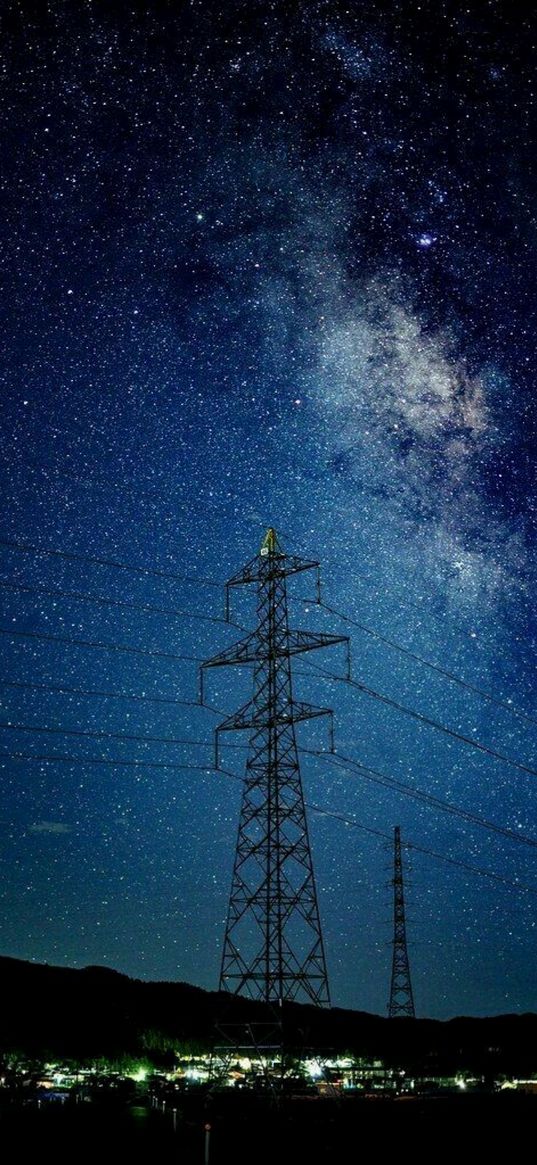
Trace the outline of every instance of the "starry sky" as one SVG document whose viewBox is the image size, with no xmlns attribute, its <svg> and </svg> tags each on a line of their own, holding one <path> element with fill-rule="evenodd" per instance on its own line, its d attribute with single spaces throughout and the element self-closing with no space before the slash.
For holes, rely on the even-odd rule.
<svg viewBox="0 0 537 1165">
<path fill-rule="evenodd" d="M 338 0 L 106 3 L 102 0 L 4 1 L 1 14 L 1 397 L 0 647 L 1 664 L 0 952 L 65 965 L 103 964 L 142 978 L 182 979 L 212 989 L 217 983 L 240 802 L 240 783 L 212 769 L 214 712 L 197 708 L 197 664 L 233 643 L 238 632 L 224 624 L 221 583 L 256 553 L 267 526 L 274 524 L 287 551 L 322 561 L 324 608 L 314 607 L 312 581 L 301 575 L 289 587 L 292 626 L 351 635 L 354 680 L 508 759 L 494 757 L 340 680 L 345 659 L 338 648 L 296 662 L 296 697 L 334 708 L 338 753 L 509 832 L 500 834 L 321 755 L 328 743 L 322 722 L 299 726 L 306 800 L 355 824 L 311 810 L 310 828 L 333 1003 L 386 1013 L 390 972 L 390 836 L 397 823 L 407 844 L 409 947 L 417 1014 L 439 1016 L 537 1010 L 535 648 L 534 332 L 537 255 L 534 68 L 537 20 L 500 1 L 340 4 Z M 208 699 L 227 714 L 248 698 L 252 676 L 246 671 L 210 674 Z M 236 621 L 253 626 L 256 596 L 242 593 L 233 601 Z M 225 767 L 242 776 L 245 751 L 226 750 Z"/>
</svg>

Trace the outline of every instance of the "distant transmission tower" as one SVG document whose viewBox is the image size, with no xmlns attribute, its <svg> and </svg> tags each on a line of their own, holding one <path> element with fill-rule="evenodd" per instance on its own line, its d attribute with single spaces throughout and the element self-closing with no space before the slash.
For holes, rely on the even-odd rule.
<svg viewBox="0 0 537 1165">
<path fill-rule="evenodd" d="M 403 869 L 401 847 L 400 826 L 395 826 L 394 831 L 394 873 L 393 877 L 394 901 L 394 926 L 392 971 L 390 997 L 388 1012 L 389 1018 L 404 1016 L 415 1018 L 415 1011 L 411 981 L 406 936 Z"/>
<path fill-rule="evenodd" d="M 226 609 L 229 617 L 229 589 L 244 584 L 257 584 L 257 628 L 249 636 L 202 664 L 202 702 L 204 669 L 253 663 L 253 699 L 222 722 L 216 730 L 216 763 L 218 767 L 218 742 L 221 731 L 249 729 L 250 739 L 220 975 L 220 990 L 273 1004 L 296 1000 L 327 1006 L 330 1001 L 326 964 L 306 818 L 295 733 L 296 722 L 333 713 L 327 708 L 314 708 L 293 698 L 290 657 L 320 647 L 349 642 L 345 636 L 289 630 L 288 621 L 286 578 L 303 571 L 316 570 L 319 587 L 319 563 L 284 554 L 273 528 L 267 531 L 259 553 L 226 583 Z"/>
</svg>

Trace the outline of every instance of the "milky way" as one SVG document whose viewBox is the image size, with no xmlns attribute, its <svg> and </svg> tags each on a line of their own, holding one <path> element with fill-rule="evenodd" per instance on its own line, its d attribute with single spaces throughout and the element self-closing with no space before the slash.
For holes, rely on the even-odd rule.
<svg viewBox="0 0 537 1165">
<path fill-rule="evenodd" d="M 322 560 L 326 612 L 302 579 L 293 584 L 293 625 L 352 633 L 353 676 L 366 687 L 535 770 L 534 695 L 534 298 L 537 253 L 534 66 L 537 24 L 499 3 L 419 4 L 258 3 L 8 3 L 2 8 L 2 480 L 4 504 L 0 533 L 3 797 L 0 819 L 1 953 L 64 964 L 103 963 L 144 978 L 180 978 L 211 988 L 217 984 L 241 786 L 211 769 L 214 715 L 197 707 L 197 661 L 232 643 L 217 586 L 256 552 L 268 524 L 276 526 L 286 550 Z M 306 799 L 378 833 L 311 812 L 311 834 L 333 1001 L 384 1012 L 388 997 L 390 948 L 389 836 L 398 822 L 405 841 L 499 876 L 500 882 L 411 849 L 409 939 L 417 1011 L 432 1016 L 537 1009 L 534 849 L 325 760 L 303 756 Z M 333 706 L 339 751 L 386 775 L 530 839 L 537 838 L 535 777 L 304 665 L 296 666 L 299 698 Z M 211 676 L 210 700 L 228 712 L 248 698 L 250 675 Z M 335 651 L 314 660 L 323 670 L 342 675 L 343 658 Z M 326 747 L 321 726 L 299 732 L 304 748 Z M 236 619 L 252 623 L 255 602 L 236 599 Z M 244 751 L 226 753 L 226 767 L 242 773 Z"/>
</svg>

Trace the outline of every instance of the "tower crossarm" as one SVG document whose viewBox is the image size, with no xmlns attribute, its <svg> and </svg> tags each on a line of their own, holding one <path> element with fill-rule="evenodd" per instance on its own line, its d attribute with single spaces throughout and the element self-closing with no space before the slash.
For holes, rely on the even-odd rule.
<svg viewBox="0 0 537 1165">
<path fill-rule="evenodd" d="M 271 648 L 272 657 L 285 657 L 343 643 L 349 646 L 349 637 L 325 633 L 318 633 L 288 630 L 280 643 L 273 644 Z M 223 666 L 251 663 L 266 659 L 267 655 L 267 648 L 256 631 L 247 637 L 226 649 L 222 652 L 201 664 L 201 669 Z"/>
<path fill-rule="evenodd" d="M 220 653 L 202 663 L 200 670 L 207 668 L 217 667 L 231 665 L 237 665 L 255 662 L 259 657 L 259 649 L 257 632 L 253 631 L 248 636 L 234 644 Z"/>
<path fill-rule="evenodd" d="M 306 560 L 297 556 L 283 555 L 275 555 L 270 574 L 272 578 L 283 578 L 287 576 L 309 570 L 320 570 L 320 562 L 313 560 Z M 259 556 L 256 556 L 224 584 L 228 588 L 260 582 L 261 574 L 259 564 Z"/>
<path fill-rule="evenodd" d="M 219 769 L 219 735 L 223 732 L 252 729 L 270 729 L 274 722 L 280 724 L 294 724 L 298 722 L 326 716 L 330 718 L 330 751 L 334 751 L 333 716 L 333 710 L 329 708 L 318 707 L 299 701 L 291 700 L 285 709 L 279 711 L 275 721 L 271 718 L 268 706 L 260 710 L 255 700 L 250 700 L 243 707 L 220 723 L 215 730 L 215 767 Z"/>
<path fill-rule="evenodd" d="M 284 554 L 279 543 L 277 534 L 273 528 L 269 528 L 262 545 L 260 552 L 225 583 L 225 604 L 226 620 L 230 619 L 230 589 L 243 585 L 271 581 L 285 580 L 288 576 L 310 570 L 316 570 L 316 581 L 317 597 L 320 601 L 320 563 L 316 560 L 309 560 L 293 555 Z"/>
<path fill-rule="evenodd" d="M 326 633 L 316 633 L 298 630 L 294 631 L 289 630 L 287 637 L 287 649 L 281 653 L 292 655 L 317 649 L 342 644 L 346 645 L 348 654 L 350 641 L 348 636 L 343 636 Z"/>
<path fill-rule="evenodd" d="M 348 636 L 286 629 L 280 640 L 270 644 L 270 659 L 287 658 L 313 650 L 344 644 L 346 648 L 346 676 L 350 679 L 350 641 Z M 202 663 L 200 667 L 200 703 L 204 704 L 204 669 L 228 666 L 254 664 L 267 659 L 267 644 L 257 629 L 245 638 L 232 645 L 217 655 Z"/>
</svg>

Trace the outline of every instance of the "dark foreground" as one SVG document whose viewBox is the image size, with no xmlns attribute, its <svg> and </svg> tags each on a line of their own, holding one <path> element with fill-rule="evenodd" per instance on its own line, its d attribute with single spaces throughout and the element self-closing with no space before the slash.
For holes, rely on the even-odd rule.
<svg viewBox="0 0 537 1165">
<path fill-rule="evenodd" d="M 438 1096 L 419 1099 L 391 1099 L 297 1100 L 279 1112 L 253 1099 L 231 1098 L 213 1104 L 212 1114 L 201 1110 L 177 1112 L 175 1132 L 172 1112 L 163 1113 L 142 1105 L 126 1107 L 82 1104 L 46 1104 L 39 1110 L 33 1106 L 11 1106 L 0 1113 L 0 1128 L 3 1144 L 16 1144 L 18 1160 L 50 1158 L 59 1163 L 94 1159 L 100 1164 L 110 1161 L 162 1160 L 182 1162 L 186 1165 L 205 1165 L 205 1123 L 210 1121 L 210 1165 L 264 1165 L 269 1162 L 315 1165 L 335 1165 L 361 1159 L 367 1146 L 367 1155 L 397 1150 L 416 1159 L 436 1159 L 451 1154 L 464 1160 L 466 1151 L 495 1154 L 501 1144 L 516 1142 L 534 1133 L 537 1117 L 537 1096 L 509 1093 L 491 1095 Z"/>
</svg>

